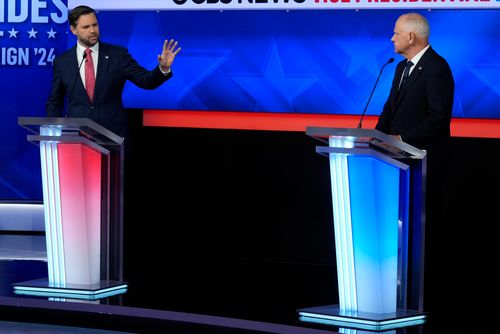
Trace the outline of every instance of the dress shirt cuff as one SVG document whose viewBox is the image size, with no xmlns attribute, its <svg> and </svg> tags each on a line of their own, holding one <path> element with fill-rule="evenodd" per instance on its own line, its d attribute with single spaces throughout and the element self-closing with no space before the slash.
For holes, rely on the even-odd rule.
<svg viewBox="0 0 500 334">
<path fill-rule="evenodd" d="M 167 75 L 171 72 L 171 68 L 170 67 L 166 70 L 163 69 L 161 65 L 159 65 L 159 68 L 162 73 L 162 74 Z"/>
</svg>

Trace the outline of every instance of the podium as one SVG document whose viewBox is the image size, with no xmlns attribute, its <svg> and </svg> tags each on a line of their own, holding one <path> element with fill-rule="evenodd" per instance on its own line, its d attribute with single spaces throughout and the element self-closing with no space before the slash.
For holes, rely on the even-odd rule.
<svg viewBox="0 0 500 334">
<path fill-rule="evenodd" d="M 426 152 L 373 129 L 307 127 L 306 134 L 323 142 L 325 146 L 316 146 L 316 152 L 329 158 L 331 185 L 339 300 L 339 304 L 298 309 L 299 318 L 302 321 L 331 324 L 337 326 L 373 330 L 384 330 L 424 323 L 426 315 L 423 311 L 423 295 L 425 208 Z"/>
<path fill-rule="evenodd" d="M 13 284 L 15 294 L 94 300 L 126 292 L 127 284 L 123 282 L 123 163 L 124 155 L 123 138 L 115 134 L 89 119 L 75 118 L 19 117 L 17 123 L 31 132 L 26 139 L 40 147 L 48 273 L 48 278 L 45 278 Z"/>
</svg>

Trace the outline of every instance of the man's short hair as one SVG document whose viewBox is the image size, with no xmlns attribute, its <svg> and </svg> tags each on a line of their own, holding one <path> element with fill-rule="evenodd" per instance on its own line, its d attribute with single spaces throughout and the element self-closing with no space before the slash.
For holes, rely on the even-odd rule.
<svg viewBox="0 0 500 334">
<path fill-rule="evenodd" d="M 416 13 L 410 13 L 402 15 L 405 19 L 404 23 L 403 21 L 404 30 L 408 32 L 413 32 L 423 38 L 428 38 L 430 34 L 430 29 L 428 20 L 420 14 Z"/>
<path fill-rule="evenodd" d="M 90 7 L 82 5 L 74 8 L 70 13 L 68 17 L 69 24 L 75 28 L 76 28 L 78 20 L 80 16 L 89 14 L 94 13 L 92 14 L 96 15 L 96 13 L 94 9 Z"/>
</svg>

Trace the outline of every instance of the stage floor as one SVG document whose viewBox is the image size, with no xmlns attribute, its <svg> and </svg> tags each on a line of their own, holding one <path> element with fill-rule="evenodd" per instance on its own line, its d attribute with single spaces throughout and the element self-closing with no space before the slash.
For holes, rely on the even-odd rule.
<svg viewBox="0 0 500 334">
<path fill-rule="evenodd" d="M 325 305 L 335 301 L 335 288 L 323 292 L 323 298 L 319 289 L 327 285 L 327 281 L 335 279 L 330 267 L 259 261 L 223 261 L 183 259 L 165 261 L 160 255 L 151 255 L 148 260 L 130 259 L 125 264 L 125 271 L 130 289 L 123 295 L 95 301 L 19 296 L 13 294 L 11 283 L 47 276 L 43 244 L 38 236 L 17 235 L 13 239 L 0 234 L 0 332 L 33 333 L 108 333 L 115 331 L 130 333 L 166 332 L 181 333 L 306 333 L 310 334 L 343 333 L 366 333 L 362 330 L 354 331 L 327 325 L 307 323 L 299 321 L 296 310 L 300 308 Z M 388 333 L 461 333 L 467 330 L 478 332 L 493 329 L 495 323 L 490 305 L 495 305 L 493 293 L 497 282 L 475 281 L 473 277 L 455 277 L 436 282 L 436 290 L 439 295 L 435 300 L 425 324 L 392 331 Z M 310 285 L 309 277 L 324 277 L 315 285 Z"/>
</svg>

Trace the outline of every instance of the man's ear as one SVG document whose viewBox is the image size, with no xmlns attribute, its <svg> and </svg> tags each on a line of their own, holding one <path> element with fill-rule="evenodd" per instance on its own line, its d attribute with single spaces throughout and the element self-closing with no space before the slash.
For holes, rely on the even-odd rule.
<svg viewBox="0 0 500 334">
<path fill-rule="evenodd" d="M 77 35 L 76 32 L 76 28 L 71 25 L 70 24 L 70 29 L 72 33 L 76 36 Z"/>
<path fill-rule="evenodd" d="M 409 34 L 409 44 L 413 44 L 415 41 L 416 37 L 415 33 L 411 32 Z"/>
</svg>

